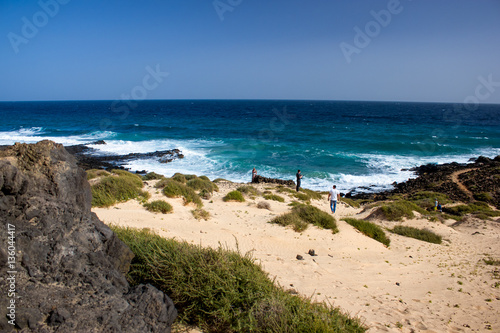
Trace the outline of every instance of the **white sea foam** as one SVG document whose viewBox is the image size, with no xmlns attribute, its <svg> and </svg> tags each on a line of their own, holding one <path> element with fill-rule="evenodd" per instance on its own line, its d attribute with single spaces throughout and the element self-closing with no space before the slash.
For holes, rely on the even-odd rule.
<svg viewBox="0 0 500 333">
<path fill-rule="evenodd" d="M 60 137 L 57 136 L 43 135 L 47 132 L 41 127 L 32 127 L 30 128 L 22 128 L 18 130 L 2 132 L 0 132 L 0 145 L 10 145 L 17 142 L 26 143 L 35 143 L 44 140 L 50 140 L 65 145 L 72 145 L 88 143 L 94 141 L 112 138 L 116 135 L 114 132 L 106 131 L 96 131 L 88 134 Z"/>
</svg>

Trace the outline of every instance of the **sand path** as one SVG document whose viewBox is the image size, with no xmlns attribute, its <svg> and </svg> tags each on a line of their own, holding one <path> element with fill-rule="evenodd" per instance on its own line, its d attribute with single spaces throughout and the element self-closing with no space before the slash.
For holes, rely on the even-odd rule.
<svg viewBox="0 0 500 333">
<path fill-rule="evenodd" d="M 222 197 L 229 191 L 236 188 L 238 184 L 222 183 L 211 201 L 204 201 L 204 207 L 213 217 L 207 221 L 197 221 L 190 212 L 194 207 L 182 205 L 182 200 L 165 198 L 149 183 L 146 189 L 153 194 L 153 199 L 163 198 L 174 206 L 174 213 L 164 215 L 147 212 L 137 201 L 131 201 L 108 208 L 93 208 L 103 222 L 133 227 L 153 229 L 163 236 L 212 247 L 222 245 L 235 249 L 237 245 L 242 253 L 250 251 L 268 273 L 284 288 L 296 290 L 300 294 L 340 307 L 349 314 L 360 317 L 372 332 L 451 332 L 500 331 L 500 288 L 495 286 L 500 280 L 493 275 L 500 267 L 486 265 L 482 259 L 489 257 L 500 259 L 500 221 L 486 222 L 472 219 L 453 227 L 453 221 L 444 224 L 417 217 L 403 223 L 411 226 L 430 229 L 443 236 L 445 240 L 440 246 L 392 234 L 389 248 L 365 236 L 339 218 L 349 216 L 364 218 L 370 213 L 341 204 L 336 214 L 339 230 L 338 234 L 312 227 L 301 233 L 267 222 L 277 215 L 289 211 L 292 199 L 285 195 L 286 203 L 270 201 L 271 210 L 257 209 L 257 203 L 264 198 L 248 199 L 245 203 L 223 202 Z M 325 195 L 323 200 L 313 200 L 312 204 L 325 211 L 330 211 Z M 392 228 L 396 223 L 378 221 L 380 225 Z M 313 248 L 318 256 L 312 257 L 306 253 Z M 259 185 L 260 190 L 270 189 L 270 185 Z M 305 260 L 297 261 L 296 254 L 302 255 Z"/>
<path fill-rule="evenodd" d="M 469 168 L 471 169 L 468 169 L 457 171 L 451 174 L 450 177 L 453 182 L 457 184 L 457 185 L 464 193 L 468 195 L 468 197 L 472 199 L 473 197 L 473 193 L 470 191 L 468 189 L 459 179 L 459 177 L 461 174 L 469 172 L 475 170 L 477 170 L 473 168 Z"/>
</svg>

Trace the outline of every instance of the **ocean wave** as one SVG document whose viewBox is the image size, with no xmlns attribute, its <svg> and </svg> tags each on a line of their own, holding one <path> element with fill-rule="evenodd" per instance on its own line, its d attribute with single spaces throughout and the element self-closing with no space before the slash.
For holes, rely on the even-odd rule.
<svg viewBox="0 0 500 333">
<path fill-rule="evenodd" d="M 11 145 L 17 142 L 26 143 L 35 143 L 44 140 L 50 140 L 65 145 L 72 145 L 83 144 L 99 140 L 109 139 L 115 137 L 116 133 L 109 131 L 96 131 L 81 135 L 59 136 L 51 135 L 51 132 L 44 128 L 40 127 L 32 127 L 30 128 L 21 128 L 17 130 L 11 131 L 0 132 L 0 145 Z"/>
</svg>

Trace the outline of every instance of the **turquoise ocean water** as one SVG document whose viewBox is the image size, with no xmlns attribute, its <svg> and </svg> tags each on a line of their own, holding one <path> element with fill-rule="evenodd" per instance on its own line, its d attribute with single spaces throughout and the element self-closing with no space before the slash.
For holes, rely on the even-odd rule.
<svg viewBox="0 0 500 333">
<path fill-rule="evenodd" d="M 0 102 L 0 146 L 18 142 L 36 142 L 47 138 L 66 145 L 105 140 L 107 145 L 93 145 L 97 154 L 125 154 L 179 148 L 186 157 L 164 165 L 153 159 L 132 160 L 127 166 L 132 170 L 149 170 L 169 176 L 176 172 L 202 174 L 215 178 L 246 182 L 250 180 L 253 166 L 262 176 L 293 179 L 298 168 L 304 174 L 303 187 L 322 190 L 334 183 L 344 192 L 354 189 L 376 191 L 390 188 L 394 181 L 400 182 L 414 176 L 409 168 L 427 163 L 466 162 L 471 158 L 481 155 L 492 157 L 500 154 L 500 105 L 482 105 L 478 106 L 426 103 L 311 101 L 178 100 L 174 101 L 72 101 L 50 102 Z"/>
</svg>

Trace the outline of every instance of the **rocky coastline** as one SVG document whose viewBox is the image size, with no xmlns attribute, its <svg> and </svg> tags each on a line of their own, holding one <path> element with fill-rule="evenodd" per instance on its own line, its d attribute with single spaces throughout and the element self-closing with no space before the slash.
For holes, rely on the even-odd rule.
<svg viewBox="0 0 500 333">
<path fill-rule="evenodd" d="M 411 170 L 417 174 L 417 178 L 400 183 L 394 183 L 394 189 L 390 191 L 386 191 L 377 193 L 364 193 L 354 194 L 348 193 L 346 197 L 357 199 L 386 200 L 395 195 L 406 195 L 422 191 L 436 192 L 445 194 L 451 199 L 456 201 L 469 202 L 473 201 L 480 196 L 487 196 L 489 203 L 500 209 L 500 155 L 492 159 L 482 156 L 467 163 L 461 164 L 456 162 L 444 164 L 429 164 L 418 167 Z"/>
</svg>

